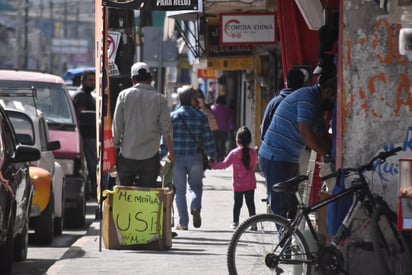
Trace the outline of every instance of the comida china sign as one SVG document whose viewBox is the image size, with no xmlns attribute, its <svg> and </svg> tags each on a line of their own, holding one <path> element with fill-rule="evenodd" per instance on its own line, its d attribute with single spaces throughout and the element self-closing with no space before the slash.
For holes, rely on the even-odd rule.
<svg viewBox="0 0 412 275">
<path fill-rule="evenodd" d="M 272 13 L 247 13 L 243 14 L 235 13 L 224 13 L 219 15 L 220 41 L 220 45 L 249 44 L 271 44 L 275 43 L 275 15 Z"/>
</svg>

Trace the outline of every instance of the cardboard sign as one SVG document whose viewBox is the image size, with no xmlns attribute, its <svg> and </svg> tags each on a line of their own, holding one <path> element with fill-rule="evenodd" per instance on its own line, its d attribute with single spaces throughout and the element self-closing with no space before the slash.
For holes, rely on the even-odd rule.
<svg viewBox="0 0 412 275">
<path fill-rule="evenodd" d="M 118 235 L 119 243 L 122 245 L 128 245 L 145 244 L 162 238 L 163 205 L 164 203 L 160 191 L 155 189 L 150 189 L 146 190 L 142 189 L 126 189 L 115 186 L 113 192 L 113 212 L 112 210 L 113 219 Z"/>
</svg>

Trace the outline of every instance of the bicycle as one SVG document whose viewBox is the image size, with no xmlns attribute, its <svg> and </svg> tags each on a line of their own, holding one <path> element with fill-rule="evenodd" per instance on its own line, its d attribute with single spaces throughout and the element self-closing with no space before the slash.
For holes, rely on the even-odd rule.
<svg viewBox="0 0 412 275">
<path fill-rule="evenodd" d="M 385 274 L 402 274 L 399 270 L 407 268 L 408 260 L 401 262 L 401 258 L 406 255 L 406 259 L 410 259 L 410 255 L 406 233 L 397 231 L 396 226 L 396 215 L 381 196 L 372 193 L 363 172 L 371 170 L 379 162 L 385 162 L 387 158 L 399 152 L 403 148 L 399 147 L 389 151 L 380 153 L 368 163 L 356 168 L 342 168 L 329 175 L 322 177 L 322 181 L 339 175 L 350 176 L 356 176 L 351 182 L 350 187 L 315 204 L 307 206 L 303 203 L 299 190 L 299 184 L 308 179 L 305 174 L 274 185 L 273 190 L 277 192 L 294 192 L 298 200 L 298 207 L 295 219 L 289 220 L 276 214 L 260 214 L 249 218 L 242 223 L 233 234 L 228 247 L 227 258 L 228 274 L 323 274 L 327 275 L 348 274 L 344 269 L 344 257 L 338 248 L 350 233 L 351 225 L 357 211 L 362 208 L 371 220 L 371 237 L 374 250 L 378 259 L 375 264 L 380 263 Z M 354 195 L 353 202 L 341 225 L 332 240 L 330 245 L 323 244 L 310 219 L 309 214 L 348 195 Z M 310 235 L 316 245 L 310 249 L 307 240 Z M 300 226 L 302 221 L 307 224 L 309 231 L 301 231 Z M 410 275 L 412 269 L 408 269 Z"/>
</svg>

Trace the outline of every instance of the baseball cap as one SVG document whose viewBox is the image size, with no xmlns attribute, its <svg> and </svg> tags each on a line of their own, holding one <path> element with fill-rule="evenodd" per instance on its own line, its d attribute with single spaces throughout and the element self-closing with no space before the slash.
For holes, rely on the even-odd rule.
<svg viewBox="0 0 412 275">
<path fill-rule="evenodd" d="M 322 73 L 323 69 L 320 65 L 317 65 L 313 72 L 314 75 L 320 75 Z"/>
<path fill-rule="evenodd" d="M 143 62 L 136 62 L 138 63 L 134 63 L 131 68 L 131 76 L 138 76 L 138 75 L 142 76 L 150 73 L 150 69 L 149 65 Z"/>
</svg>

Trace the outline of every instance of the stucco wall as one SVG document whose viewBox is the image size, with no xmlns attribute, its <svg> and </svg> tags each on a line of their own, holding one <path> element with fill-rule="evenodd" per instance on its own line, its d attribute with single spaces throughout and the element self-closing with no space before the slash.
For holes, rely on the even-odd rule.
<svg viewBox="0 0 412 275">
<path fill-rule="evenodd" d="M 340 111 L 341 132 L 339 136 L 342 138 L 341 146 L 342 162 L 343 166 L 363 164 L 379 151 L 388 149 L 394 146 L 403 146 L 404 151 L 389 160 L 388 164 L 376 168 L 372 179 L 375 185 L 374 191 L 385 192 L 385 199 L 395 208 L 398 189 L 398 157 L 412 157 L 411 148 L 412 130 L 412 98 L 410 90 L 411 80 L 411 62 L 398 54 L 398 38 L 399 26 L 389 23 L 387 12 L 379 7 L 374 0 L 345 0 L 343 6 L 343 23 L 340 45 L 341 53 L 340 66 L 342 79 L 339 103 Z"/>
</svg>

